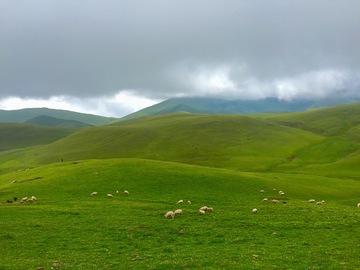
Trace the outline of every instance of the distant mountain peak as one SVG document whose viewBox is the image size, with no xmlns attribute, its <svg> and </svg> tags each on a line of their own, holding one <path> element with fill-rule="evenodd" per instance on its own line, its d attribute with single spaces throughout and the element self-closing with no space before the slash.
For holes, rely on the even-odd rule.
<svg viewBox="0 0 360 270">
<path fill-rule="evenodd" d="M 229 100 L 204 97 L 182 97 L 180 98 L 172 98 L 123 117 L 120 121 L 125 121 L 144 117 L 153 115 L 170 113 L 183 112 L 205 114 L 244 114 L 267 113 L 296 112 L 303 111 L 315 108 L 322 108 L 334 105 L 356 102 L 360 100 L 336 99 L 310 100 L 297 100 L 287 101 L 271 97 L 257 100 Z"/>
</svg>

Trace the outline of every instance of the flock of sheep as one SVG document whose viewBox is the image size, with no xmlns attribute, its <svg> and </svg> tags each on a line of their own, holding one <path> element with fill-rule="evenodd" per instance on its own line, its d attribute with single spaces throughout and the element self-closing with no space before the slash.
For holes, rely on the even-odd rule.
<svg viewBox="0 0 360 270">
<path fill-rule="evenodd" d="M 113 194 L 109 193 L 105 196 L 108 198 L 113 198 L 114 197 Z M 98 192 L 93 192 L 89 195 L 93 196 L 97 196 L 98 194 Z M 129 195 L 129 192 L 126 190 L 125 190 L 122 192 L 126 195 Z M 116 193 L 119 193 L 119 191 L 116 191 Z"/>
<path fill-rule="evenodd" d="M 181 215 L 183 213 L 182 209 L 177 209 L 174 211 L 168 211 L 164 216 L 165 218 L 172 219 L 177 215 Z M 205 215 L 206 212 L 212 212 L 215 210 L 212 207 L 204 206 L 200 208 L 198 212 L 200 216 L 201 215 Z M 185 202 L 182 200 L 180 200 L 176 203 L 178 204 L 182 204 Z M 191 201 L 188 200 L 187 203 L 190 204 L 191 204 Z"/>
<path fill-rule="evenodd" d="M 21 204 L 23 204 L 27 202 L 32 203 L 38 200 L 37 199 L 35 196 L 30 196 L 32 197 L 24 197 L 18 202 Z M 9 200 L 9 199 L 5 202 L 7 203 L 13 203 L 19 200 L 18 199 L 17 197 L 13 197 L 13 200 Z"/>
<path fill-rule="evenodd" d="M 321 205 L 326 202 L 324 201 L 326 200 L 317 201 L 314 199 L 309 199 L 308 202 L 311 203 L 315 203 L 317 205 Z M 285 195 L 286 194 L 282 191 L 280 191 L 277 193 L 281 196 Z M 274 203 L 279 203 L 279 200 L 275 199 L 270 200 Z M 258 211 L 255 207 L 252 211 L 253 213 L 257 213 Z M 262 201 L 269 201 L 269 198 L 263 198 Z M 261 191 L 260 189 L 260 193 L 264 193 L 266 191 L 262 189 Z M 360 208 L 360 203 L 358 203 L 357 206 L 358 207 Z M 275 188 L 272 190 L 276 192 L 276 188 Z M 288 202 L 284 201 L 282 202 L 285 204 Z"/>
</svg>

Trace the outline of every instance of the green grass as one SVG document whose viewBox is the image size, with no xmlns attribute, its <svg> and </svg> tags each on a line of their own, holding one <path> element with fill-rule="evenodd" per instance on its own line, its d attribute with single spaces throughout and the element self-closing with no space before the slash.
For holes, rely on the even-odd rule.
<svg viewBox="0 0 360 270">
<path fill-rule="evenodd" d="M 294 114 L 264 115 L 210 115 L 178 114 L 162 115 L 100 127 L 87 128 L 71 134 L 62 134 L 55 142 L 45 141 L 54 137 L 35 128 L 32 132 L 9 133 L 6 151 L 0 151 L 0 270 L 51 268 L 54 262 L 62 262 L 62 269 L 299 269 L 360 269 L 360 230 L 359 226 L 360 210 L 356 206 L 360 201 L 360 130 L 358 109 L 356 105 L 343 106 Z M 15 196 L 19 198 L 35 195 L 39 200 L 33 204 L 5 203 Z M 169 221 L 163 217 L 166 211 L 183 208 L 183 215 Z M 198 209 L 205 205 L 215 208 L 214 212 L 199 217 Z M 327 201 L 321 205 L 307 203 L 311 198 Z M 279 204 L 261 201 L 264 197 L 281 200 Z M 192 204 L 176 205 L 178 199 L 191 200 Z M 31 134 L 39 134 L 40 147 L 32 143 L 36 137 Z M 92 191 L 98 191 L 99 197 L 89 196 Z M 285 191 L 285 196 L 278 196 L 278 190 Z M 122 193 L 123 189 L 129 190 L 129 197 Z M 105 198 L 108 193 L 114 194 L 114 198 Z M 19 148 L 21 142 L 30 148 Z M 259 209 L 257 214 L 252 213 L 253 208 Z"/>
<path fill-rule="evenodd" d="M 23 158 L 44 164 L 58 161 L 62 159 L 66 160 L 116 158 L 123 157 L 142 158 L 202 165 L 207 166 L 251 171 L 256 170 L 266 170 L 283 163 L 297 151 L 302 148 L 324 139 L 323 137 L 309 132 L 273 124 L 267 121 L 259 120 L 243 116 L 221 115 L 193 115 L 176 114 L 172 115 L 162 115 L 130 122 L 121 123 L 117 125 L 89 128 L 80 131 L 56 142 L 23 154 Z"/>
<path fill-rule="evenodd" d="M 38 199 L 36 203 L 21 205 L 17 203 L 0 205 L 1 214 L 0 227 L 0 242 L 2 254 L 0 269 L 36 269 L 39 265 L 50 269 L 52 263 L 58 261 L 63 264 L 62 269 L 355 269 L 360 267 L 358 256 L 360 245 L 357 236 L 360 232 L 358 225 L 360 212 L 356 205 L 360 188 L 359 181 L 305 175 L 246 173 L 189 165 L 136 159 L 83 160 L 78 163 L 65 162 L 2 175 L 0 182 L 0 200 L 4 201 L 15 196 L 21 197 L 35 195 Z M 163 218 L 165 211 L 183 208 L 183 215 L 172 220 Z M 203 205 L 213 206 L 215 211 L 199 217 L 197 210 Z M 261 201 L 264 196 L 284 200 L 288 204 L 276 204 Z M 308 199 L 313 197 L 327 202 L 320 206 L 307 203 Z M 178 199 L 191 200 L 192 204 L 176 205 Z M 286 193 L 284 199 L 273 191 L 274 187 Z M 98 191 L 100 196 L 90 197 L 91 191 Z M 105 198 L 106 193 L 114 193 L 114 199 Z M 250 212 L 255 206 L 260 212 L 255 215 Z M 124 189 L 131 191 L 129 197 L 122 194 Z M 266 193 L 260 193 L 259 189 L 264 189 Z"/>
<path fill-rule="evenodd" d="M 48 144 L 65 137 L 73 133 L 79 129 L 72 128 L 48 127 L 35 126 L 27 124 L 8 124 L 0 123 L 0 151 L 3 151 L 15 149 L 40 145 Z"/>
</svg>

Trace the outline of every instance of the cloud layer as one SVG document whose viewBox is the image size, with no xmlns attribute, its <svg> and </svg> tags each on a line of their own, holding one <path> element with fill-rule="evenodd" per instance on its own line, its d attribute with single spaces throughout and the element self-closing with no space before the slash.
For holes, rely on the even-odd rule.
<svg viewBox="0 0 360 270">
<path fill-rule="evenodd" d="M 13 98 L 46 100 L 61 97 L 69 101 L 80 100 L 89 102 L 93 100 L 116 101 L 115 97 L 120 95 L 123 99 L 137 98 L 151 100 L 160 100 L 176 96 L 203 95 L 228 98 L 253 99 L 271 96 L 285 99 L 308 98 L 321 98 L 327 96 L 360 96 L 360 36 L 357 32 L 360 28 L 359 0 L 335 1 L 317 0 L 272 1 L 198 0 L 169 1 L 161 0 L 147 1 L 129 0 L 117 1 L 113 0 L 97 1 L 93 0 L 61 1 L 52 0 L 22 1 L 2 0 L 0 4 L 0 99 Z"/>
</svg>

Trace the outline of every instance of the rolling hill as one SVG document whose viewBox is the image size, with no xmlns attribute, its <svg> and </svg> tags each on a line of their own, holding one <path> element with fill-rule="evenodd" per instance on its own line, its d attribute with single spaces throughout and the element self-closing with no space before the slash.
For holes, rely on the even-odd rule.
<svg viewBox="0 0 360 270">
<path fill-rule="evenodd" d="M 353 236 L 360 234 L 359 219 L 360 162 L 359 103 L 298 113 L 239 115 L 222 115 L 178 113 L 156 115 L 102 126 L 77 129 L 38 126 L 25 124 L 0 124 L 0 142 L 5 141 L 6 151 L 0 151 L 0 226 L 1 270 L 15 270 L 60 267 L 64 269 L 300 269 L 356 269 L 360 267 L 358 238 Z M 184 212 L 173 219 L 164 219 L 165 212 L 181 208 Z M 215 210 L 199 216 L 199 208 L 206 205 Z M 19 203 L 20 198 L 35 196 L 38 200 Z M 33 147 L 18 148 L 20 142 L 29 145 L 34 141 Z M 179 198 L 192 203 L 176 204 Z M 309 203 L 308 199 L 316 199 L 317 203 Z M 96 190 L 99 196 L 89 196 Z M 123 193 L 125 189 L 131 193 L 127 196 Z M 286 195 L 280 195 L 279 190 L 284 191 Z"/>
<path fill-rule="evenodd" d="M 360 100 L 336 99 L 326 99 L 314 101 L 310 100 L 286 101 L 273 98 L 268 98 L 256 100 L 226 100 L 211 98 L 194 97 L 194 98 L 185 97 L 183 98 L 172 98 L 164 101 L 121 118 L 121 121 L 130 120 L 154 115 L 181 112 L 185 112 L 199 114 L 244 114 L 267 113 L 295 112 L 318 108 L 328 107 L 328 106 L 355 102 Z"/>
<path fill-rule="evenodd" d="M 73 128 L 49 127 L 36 126 L 28 124 L 12 124 L 0 123 L 0 151 L 4 151 L 27 147 L 32 147 L 32 146 L 48 144 L 65 137 L 75 132 L 77 130 Z"/>
<path fill-rule="evenodd" d="M 296 151 L 310 144 L 323 140 L 322 136 L 308 132 L 280 125 L 274 125 L 269 122 L 244 116 L 221 115 L 170 114 L 150 117 L 139 120 L 81 130 L 56 142 L 31 151 L 28 155 L 35 156 L 39 163 L 50 163 L 61 159 L 70 160 L 116 158 L 142 158 L 217 167 L 230 168 L 242 170 L 268 170 L 275 166 L 284 162 Z"/>
<path fill-rule="evenodd" d="M 31 160 L 35 164 L 45 164 L 57 161 L 61 159 L 70 160 L 123 158 L 140 158 L 176 162 L 245 171 L 281 171 L 298 170 L 303 171 L 310 166 L 312 174 L 320 166 L 340 166 L 336 164 L 348 164 L 347 169 L 351 168 L 355 169 L 355 160 L 359 157 L 360 145 L 359 126 L 360 112 L 358 103 L 296 113 L 287 113 L 271 115 L 208 115 L 183 113 L 158 115 L 135 120 L 115 123 L 110 125 L 81 130 L 50 144 L 23 153 L 21 159 Z M 359 173 L 352 172 L 352 176 L 359 177 Z M 340 174 L 346 175 L 345 169 Z"/>
<path fill-rule="evenodd" d="M 91 125 L 78 121 L 74 120 L 70 120 L 62 119 L 57 118 L 43 115 L 40 115 L 25 121 L 24 123 L 28 124 L 44 126 L 51 126 L 64 127 L 75 128 L 86 127 L 90 127 Z"/>
<path fill-rule="evenodd" d="M 30 109 L 10 110 L 0 110 L 0 123 L 22 123 L 39 116 L 46 116 L 53 117 L 59 119 L 78 121 L 86 124 L 95 126 L 104 125 L 109 123 L 115 120 L 115 118 L 101 116 L 89 114 L 80 113 L 64 110 L 59 110 L 44 108 L 28 108 Z"/>
</svg>

